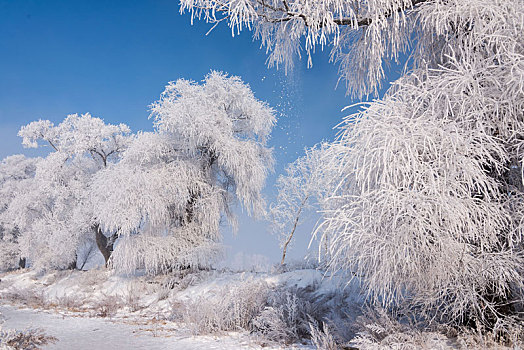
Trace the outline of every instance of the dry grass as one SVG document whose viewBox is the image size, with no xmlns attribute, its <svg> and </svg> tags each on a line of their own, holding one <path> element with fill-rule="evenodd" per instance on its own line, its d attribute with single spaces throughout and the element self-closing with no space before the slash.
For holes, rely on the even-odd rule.
<svg viewBox="0 0 524 350">
<path fill-rule="evenodd" d="M 119 296 L 102 294 L 100 298 L 95 301 L 91 308 L 92 315 L 105 318 L 107 317 L 111 318 L 116 314 L 118 310 L 122 308 L 124 305 L 122 298 Z"/>
<path fill-rule="evenodd" d="M 58 339 L 54 337 L 47 335 L 40 329 L 29 329 L 22 331 L 7 330 L 7 331 L 0 329 L 0 348 L 4 349 L 3 345 L 5 345 L 6 349 L 27 350 L 34 350 L 41 349 L 41 347 L 48 344 L 55 343 Z"/>
<path fill-rule="evenodd" d="M 217 290 L 213 297 L 202 297 L 186 304 L 181 316 L 184 323 L 186 323 L 194 334 L 205 334 L 229 331 L 250 330 L 252 321 L 263 309 L 266 306 L 269 289 L 265 282 L 252 280 L 246 280 L 232 286 L 225 286 Z"/>
<path fill-rule="evenodd" d="M 142 310 L 147 307 L 140 301 L 143 291 L 144 293 L 144 286 L 138 282 L 133 282 L 135 283 L 130 283 L 128 287 L 127 286 L 127 291 L 123 298 L 124 305 L 128 307 L 131 312 L 136 312 Z"/>
<path fill-rule="evenodd" d="M 53 306 L 60 308 L 66 309 L 69 311 L 76 312 L 80 312 L 85 311 L 85 307 L 83 299 L 76 296 L 69 294 L 71 295 L 65 295 L 57 297 L 54 301 L 54 306 L 50 303 L 48 305 Z"/>
<path fill-rule="evenodd" d="M 28 307 L 35 308 L 43 308 L 47 307 L 48 303 L 43 292 L 43 291 L 28 289 L 20 289 L 14 288 L 9 291 L 2 293 L 1 298 L 2 300 L 6 300 L 16 304 L 20 304 Z"/>
<path fill-rule="evenodd" d="M 99 286 L 106 282 L 109 276 L 109 275 L 108 271 L 101 269 L 92 269 L 94 270 L 82 271 L 82 286 L 85 287 L 90 288 L 94 286 Z"/>
<path fill-rule="evenodd" d="M 312 344 L 314 345 L 317 350 L 336 350 L 340 349 L 340 344 L 336 341 L 335 337 L 331 332 L 328 325 L 324 321 L 321 327 L 314 323 L 309 323 Z"/>
</svg>

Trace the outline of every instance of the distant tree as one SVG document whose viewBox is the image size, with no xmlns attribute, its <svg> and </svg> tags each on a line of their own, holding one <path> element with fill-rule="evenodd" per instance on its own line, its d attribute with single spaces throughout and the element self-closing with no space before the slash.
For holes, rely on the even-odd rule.
<svg viewBox="0 0 524 350">
<path fill-rule="evenodd" d="M 155 127 L 155 132 L 138 134 L 124 153 L 120 162 L 97 174 L 94 181 L 93 192 L 96 214 L 105 230 L 118 232 L 122 238 L 112 258 L 113 266 L 127 272 L 143 267 L 151 274 L 171 268 L 190 266 L 204 266 L 215 253 L 220 237 L 219 227 L 222 217 L 227 218 L 232 225 L 236 223 L 230 206 L 238 199 L 250 214 L 262 215 L 265 205 L 261 193 L 267 174 L 273 163 L 271 149 L 266 147 L 266 141 L 275 122 L 272 109 L 255 98 L 249 87 L 237 77 L 229 77 L 219 72 L 211 72 L 201 84 L 181 79 L 168 85 L 158 101 L 151 106 Z"/>
<path fill-rule="evenodd" d="M 316 211 L 321 210 L 321 203 L 326 195 L 330 193 L 330 187 L 334 178 L 326 173 L 330 169 L 324 163 L 328 153 L 329 144 L 323 143 L 305 150 L 305 155 L 299 158 L 285 168 L 285 174 L 278 176 L 276 183 L 276 188 L 278 192 L 275 202 L 270 205 L 269 215 L 273 225 L 273 232 L 279 235 L 280 244 L 282 249 L 282 253 L 281 264 L 284 264 L 288 248 L 294 236 L 296 230 L 305 217 L 311 214 L 312 209 Z"/>
<path fill-rule="evenodd" d="M 35 176 L 36 165 L 41 158 L 28 158 L 23 155 L 15 155 L 5 158 L 0 164 L 0 270 L 7 270 L 19 267 L 24 268 L 26 264 L 26 259 L 21 255 L 19 243 L 19 238 L 21 233 L 19 227 L 13 224 L 8 215 L 7 210 L 12 200 L 21 192 L 25 189 Z"/>
<path fill-rule="evenodd" d="M 403 74 L 381 100 L 370 103 L 357 115 L 347 118 L 333 152 L 334 159 L 329 165 L 339 176 L 331 207 L 322 226 L 325 237 L 329 237 L 332 268 L 345 268 L 361 276 L 366 287 L 376 300 L 388 305 L 405 302 L 419 315 L 451 324 L 472 324 L 490 329 L 499 334 L 519 316 L 517 304 L 523 297 L 523 243 L 522 239 L 524 107 L 524 2 L 508 0 L 437 0 L 327 1 L 307 2 L 302 0 L 248 1 L 187 0 L 182 2 L 181 10 L 215 23 L 227 21 L 234 31 L 252 27 L 270 52 L 269 64 L 288 62 L 303 46 L 309 57 L 317 45 L 332 45 L 332 57 L 340 62 L 340 76 L 347 81 L 349 91 L 359 96 L 377 92 L 384 77 L 384 66 L 390 60 L 397 61 L 403 52 L 409 58 Z"/>
<path fill-rule="evenodd" d="M 112 241 L 100 230 L 97 218 L 93 216 L 89 193 L 92 178 L 95 173 L 117 160 L 121 151 L 126 147 L 129 131 L 128 127 L 122 124 L 118 125 L 105 124 L 101 119 L 95 118 L 88 114 L 69 116 L 57 126 L 46 120 L 33 122 L 21 128 L 19 134 L 23 139 L 24 147 L 38 147 L 41 141 L 52 148 L 51 153 L 38 163 L 35 176 L 30 185 L 17 195 L 9 207 L 12 219 L 22 230 L 22 250 L 38 268 L 63 268 L 76 266 L 76 253 L 80 244 L 93 234 L 104 257 L 112 250 Z"/>
</svg>

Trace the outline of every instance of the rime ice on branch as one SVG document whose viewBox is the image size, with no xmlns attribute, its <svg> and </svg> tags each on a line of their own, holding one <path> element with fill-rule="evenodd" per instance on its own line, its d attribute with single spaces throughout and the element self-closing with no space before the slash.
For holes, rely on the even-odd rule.
<svg viewBox="0 0 524 350">
<path fill-rule="evenodd" d="M 332 267 L 347 269 L 360 276 L 376 301 L 389 305 L 405 301 L 418 315 L 452 324 L 474 324 L 503 334 L 506 327 L 513 322 L 519 323 L 518 304 L 523 298 L 523 220 L 524 198 L 522 172 L 524 153 L 524 1 L 428 1 L 419 6 L 416 15 L 420 33 L 417 54 L 426 59 L 423 65 L 406 74 L 396 82 L 383 99 L 367 104 L 361 112 L 344 120 L 340 137 L 333 147 L 338 155 L 330 164 L 340 176 L 337 190 L 331 197 L 338 204 L 327 212 L 322 227 L 331 244 Z"/>
<path fill-rule="evenodd" d="M 422 40 L 414 40 L 416 48 L 413 52 L 422 53 L 432 42 L 423 37 L 424 29 L 419 22 L 419 12 L 425 5 L 435 1 L 425 0 L 317 0 L 313 1 L 299 0 L 271 0 L 267 1 L 253 0 L 181 0 L 181 13 L 190 12 L 192 18 L 201 18 L 215 25 L 225 21 L 230 27 L 233 35 L 246 28 L 254 31 L 254 38 L 260 40 L 269 54 L 268 66 L 278 66 L 284 65 L 286 70 L 291 67 L 296 56 L 300 57 L 304 50 L 307 57 L 308 66 L 312 66 L 312 54 L 318 48 L 331 47 L 331 59 L 340 63 L 339 77 L 346 81 L 349 92 L 359 96 L 378 93 L 385 76 L 384 61 L 399 62 L 401 56 L 409 50 L 411 38 L 418 37 Z M 424 57 L 418 54 L 414 56 L 415 65 L 419 65 Z"/>
</svg>

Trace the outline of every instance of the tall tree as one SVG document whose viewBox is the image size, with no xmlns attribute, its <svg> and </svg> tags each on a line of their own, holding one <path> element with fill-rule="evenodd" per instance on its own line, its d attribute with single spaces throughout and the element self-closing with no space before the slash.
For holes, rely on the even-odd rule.
<svg viewBox="0 0 524 350">
<path fill-rule="evenodd" d="M 31 185 L 14 200 L 11 206 L 11 212 L 19 218 L 17 222 L 24 226 L 25 250 L 35 265 L 44 268 L 76 267 L 76 250 L 88 235 L 94 235 L 104 258 L 112 248 L 112 241 L 100 230 L 97 218 L 93 216 L 89 195 L 89 190 L 93 175 L 119 158 L 119 154 L 126 146 L 130 128 L 122 124 L 118 125 L 105 124 L 100 118 L 95 118 L 88 114 L 80 115 L 69 116 L 57 126 L 46 120 L 33 122 L 21 128 L 19 134 L 23 139 L 24 147 L 37 147 L 45 145 L 52 148 L 50 154 L 38 163 L 35 178 Z"/>
<path fill-rule="evenodd" d="M 320 211 L 326 195 L 330 194 L 334 178 L 333 174 L 326 173 L 331 169 L 324 164 L 329 155 L 329 143 L 322 143 L 311 148 L 305 150 L 305 155 L 299 158 L 285 168 L 285 174 L 280 175 L 277 179 L 276 186 L 278 193 L 275 202 L 271 204 L 269 213 L 273 226 L 272 230 L 279 236 L 280 243 L 282 250 L 281 264 L 284 264 L 287 252 L 297 229 L 305 217 L 311 216 L 313 210 L 316 212 Z"/>
<path fill-rule="evenodd" d="M 255 98 L 249 87 L 237 77 L 229 77 L 219 72 L 211 72 L 201 84 L 181 79 L 168 85 L 158 101 L 151 106 L 155 127 L 155 132 L 138 134 L 125 152 L 120 162 L 97 174 L 93 188 L 93 195 L 97 204 L 96 214 L 105 230 L 117 230 L 123 238 L 113 256 L 113 266 L 128 272 L 142 266 L 152 273 L 174 267 L 206 265 L 220 239 L 219 225 L 224 216 L 234 225 L 235 221 L 230 206 L 238 199 L 250 214 L 261 215 L 265 207 L 261 192 L 268 172 L 273 162 L 271 151 L 265 144 L 275 121 L 272 109 Z"/>
</svg>

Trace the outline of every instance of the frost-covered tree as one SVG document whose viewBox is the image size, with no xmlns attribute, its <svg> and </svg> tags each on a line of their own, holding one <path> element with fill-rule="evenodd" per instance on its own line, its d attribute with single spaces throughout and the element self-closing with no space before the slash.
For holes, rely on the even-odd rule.
<svg viewBox="0 0 524 350">
<path fill-rule="evenodd" d="M 361 276 L 366 287 L 375 298 L 388 305 L 402 301 L 417 309 L 418 315 L 434 316 L 444 322 L 486 325 L 495 331 L 503 328 L 510 317 L 517 315 L 515 303 L 523 299 L 522 186 L 522 145 L 524 125 L 524 2 L 520 0 L 430 0 L 324 1 L 188 0 L 182 2 L 181 10 L 215 23 L 227 21 L 234 31 L 252 27 L 270 52 L 269 64 L 286 62 L 303 47 L 309 56 L 316 46 L 331 45 L 333 58 L 340 62 L 340 76 L 347 81 L 349 91 L 361 96 L 377 91 L 384 76 L 384 66 L 391 60 L 398 60 L 402 53 L 409 58 L 404 74 L 389 90 L 384 98 L 369 104 L 357 115 L 347 119 L 339 139 L 332 147 L 334 160 L 330 164 L 340 180 L 331 198 L 333 202 L 322 227 L 330 242 L 333 268 L 345 268 Z"/>
<path fill-rule="evenodd" d="M 97 218 L 93 215 L 89 194 L 93 175 L 117 159 L 127 143 L 129 128 L 124 125 L 110 125 L 88 114 L 80 115 L 69 115 L 60 125 L 53 125 L 50 121 L 44 120 L 33 122 L 21 128 L 19 134 L 23 139 L 24 146 L 31 147 L 46 145 L 52 148 L 50 154 L 38 162 L 34 180 L 15 197 L 8 209 L 12 221 L 22 230 L 21 245 L 23 255 L 29 257 L 36 268 L 63 268 L 76 266 L 76 254 L 79 246 L 94 236 L 103 255 L 112 249 L 112 244 L 100 229 Z"/>
<path fill-rule="evenodd" d="M 523 298 L 524 263 L 522 233 L 523 185 L 522 172 L 524 129 L 524 21 L 524 1 L 432 1 L 421 5 L 418 16 L 427 41 L 442 49 L 442 55 L 427 52 L 427 67 L 414 70 L 399 80 L 382 100 L 371 103 L 361 113 L 347 119 L 336 146 L 343 158 L 332 163 L 342 177 L 333 198 L 346 203 L 328 213 L 323 227 L 331 237 L 332 266 L 348 268 L 363 277 L 368 289 L 385 304 L 406 300 L 422 314 L 435 315 L 442 321 L 486 325 L 496 332 L 504 328 L 509 316 L 517 316 L 518 304 Z"/>
<path fill-rule="evenodd" d="M 408 51 L 413 54 L 415 66 L 425 62 L 428 50 L 439 55 L 441 46 L 435 46 L 435 39 L 426 36 L 425 23 L 420 22 L 422 12 L 435 4 L 439 8 L 446 5 L 447 1 L 423 0 L 321 0 L 314 1 L 298 0 L 271 0 L 267 1 L 253 0 L 182 0 L 181 5 L 181 12 L 191 12 L 191 18 L 201 18 L 215 25 L 226 21 L 234 34 L 246 29 L 253 30 L 255 39 L 259 39 L 269 54 L 268 65 L 277 67 L 284 65 L 286 69 L 291 67 L 295 58 L 306 52 L 308 66 L 312 66 L 312 55 L 317 48 L 331 47 L 331 59 L 340 63 L 339 76 L 346 81 L 348 89 L 351 93 L 361 96 L 372 93 L 377 93 L 385 76 L 384 65 L 391 61 L 399 62 L 402 54 Z M 466 7 L 470 0 L 456 1 Z M 447 28 L 451 23 L 442 23 Z"/>
<path fill-rule="evenodd" d="M 294 236 L 296 230 L 305 217 L 311 214 L 313 210 L 317 211 L 321 209 L 321 203 L 326 195 L 330 194 L 330 190 L 333 183 L 334 178 L 333 174 L 327 174 L 330 168 L 325 165 L 325 160 L 328 155 L 329 144 L 322 143 L 311 148 L 305 149 L 305 155 L 299 158 L 285 168 L 285 174 L 280 175 L 277 179 L 276 183 L 277 195 L 275 202 L 270 205 L 269 215 L 273 225 L 272 229 L 279 237 L 282 253 L 281 264 L 284 264 L 287 250 Z"/>
<path fill-rule="evenodd" d="M 24 268 L 26 263 L 25 257 L 21 256 L 19 241 L 19 237 L 21 233 L 19 227 L 13 224 L 8 215 L 8 209 L 14 198 L 30 184 L 35 175 L 36 167 L 39 158 L 28 158 L 23 155 L 14 155 L 6 158 L 0 163 L 0 270 L 6 270 L 18 267 Z"/>
<path fill-rule="evenodd" d="M 137 268 L 144 268 L 151 273 L 184 266 L 204 266 L 215 255 L 220 236 L 219 227 L 222 217 L 234 225 L 231 204 L 238 200 L 249 213 L 260 215 L 264 210 L 264 202 L 261 193 L 268 172 L 273 163 L 271 151 L 265 144 L 275 121 L 272 109 L 255 98 L 249 87 L 237 77 L 229 77 L 219 72 L 211 72 L 201 84 L 181 79 L 168 85 L 158 101 L 151 106 L 155 127 L 155 132 L 137 134 L 124 154 L 121 161 L 96 175 L 93 191 L 96 214 L 105 230 L 117 231 L 122 238 L 112 258 L 113 266 L 128 273 Z"/>
<path fill-rule="evenodd" d="M 210 204 L 222 199 L 216 191 L 212 193 L 212 189 L 204 180 L 197 164 L 177 155 L 176 146 L 168 136 L 156 132 L 138 133 L 130 143 L 129 147 L 124 153 L 121 161 L 100 172 L 95 176 L 91 194 L 95 213 L 104 229 L 118 234 L 121 238 L 111 258 L 112 265 L 119 271 L 130 273 L 139 268 L 144 268 L 150 273 L 155 273 L 179 266 L 189 265 L 184 256 L 196 253 L 195 248 L 201 248 L 210 252 L 216 248 L 214 244 L 218 230 L 219 216 L 209 208 Z M 201 195 L 191 200 L 194 192 Z M 195 260 L 192 265 L 198 265 Z"/>
</svg>

